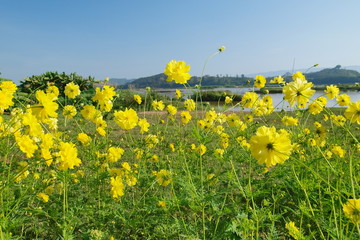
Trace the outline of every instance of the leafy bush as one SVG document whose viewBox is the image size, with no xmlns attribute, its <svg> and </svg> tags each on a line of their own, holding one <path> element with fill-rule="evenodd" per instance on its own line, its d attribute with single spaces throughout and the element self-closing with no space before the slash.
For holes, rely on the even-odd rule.
<svg viewBox="0 0 360 240">
<path fill-rule="evenodd" d="M 40 75 L 34 75 L 30 77 L 24 79 L 18 87 L 21 92 L 31 93 L 37 90 L 44 90 L 50 85 L 54 85 L 59 88 L 60 93 L 63 93 L 65 87 L 67 83 L 73 82 L 80 86 L 81 91 L 93 88 L 93 85 L 95 82 L 94 78 L 89 76 L 90 77 L 85 78 L 74 73 L 66 74 L 65 72 L 61 73 L 55 72 L 47 72 Z"/>
</svg>

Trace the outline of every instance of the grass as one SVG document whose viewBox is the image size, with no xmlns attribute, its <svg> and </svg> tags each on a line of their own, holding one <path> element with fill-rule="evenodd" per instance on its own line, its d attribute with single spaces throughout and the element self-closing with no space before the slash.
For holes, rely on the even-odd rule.
<svg viewBox="0 0 360 240">
<path fill-rule="evenodd" d="M 359 223 L 354 223 L 344 214 L 343 207 L 347 200 L 359 198 L 360 138 L 359 125 L 348 121 L 341 127 L 330 119 L 325 121 L 323 115 L 343 115 L 344 108 L 325 108 L 321 114 L 313 115 L 307 110 L 295 110 L 291 112 L 274 112 L 269 115 L 255 116 L 253 121 L 246 122 L 248 112 L 240 111 L 235 113 L 246 126 L 246 130 L 238 124 L 233 126 L 226 120 L 235 101 L 215 114 L 210 125 L 204 128 L 198 125 L 198 120 L 210 121 L 208 113 L 212 113 L 211 106 L 198 105 L 196 110 L 190 111 L 192 118 L 189 123 L 183 124 L 180 111 L 186 111 L 181 100 L 164 99 L 166 105 L 171 104 L 177 107 L 179 111 L 171 121 L 167 112 L 161 111 L 146 112 L 153 97 L 145 95 L 137 113 L 140 118 L 146 118 L 150 125 L 149 130 L 141 133 L 139 126 L 129 130 L 122 129 L 114 122 L 113 112 L 102 114 L 107 123 L 106 136 L 98 135 L 94 121 L 84 119 L 79 112 L 73 119 L 64 119 L 59 108 L 58 128 L 52 130 L 49 123 L 40 123 L 43 131 L 54 136 L 55 144 L 50 148 L 54 161 L 48 167 L 41 155 L 41 139 L 36 140 L 37 149 L 32 157 L 27 157 L 20 148 L 14 136 L 17 131 L 26 136 L 28 128 L 22 121 L 23 115 L 4 116 L 1 124 L 0 151 L 0 239 L 111 239 L 211 239 L 291 239 L 295 230 L 286 228 L 286 224 L 294 222 L 299 232 L 296 239 L 360 239 Z M 271 126 L 288 131 L 293 147 L 292 155 L 282 164 L 267 167 L 256 160 L 247 145 L 260 126 Z M 59 142 L 75 142 L 81 163 L 73 169 L 59 170 Z M 122 179 L 124 196 L 114 198 L 111 182 L 116 175 Z M 108 161 L 108 150 L 111 146 L 124 149 L 124 153 L 118 161 Z M 284 115 L 296 117 L 299 121 L 298 126 L 285 126 L 281 120 Z M 76 140 L 80 131 L 92 137 L 90 143 L 85 145 Z M 160 183 L 156 178 L 163 169 L 170 173 L 163 179 L 170 180 L 168 185 Z M 76 105 L 81 110 L 81 96 L 74 100 L 68 99 L 63 103 Z M 345 152 L 344 157 L 332 148 L 339 145 Z M 326 135 L 318 142 L 311 145 L 311 139 L 316 139 L 319 134 Z M 39 192 L 49 195 L 48 201 L 39 197 Z M 131 179 L 136 179 L 136 184 L 130 183 Z M 129 163 L 130 169 L 126 167 L 124 163 Z"/>
</svg>

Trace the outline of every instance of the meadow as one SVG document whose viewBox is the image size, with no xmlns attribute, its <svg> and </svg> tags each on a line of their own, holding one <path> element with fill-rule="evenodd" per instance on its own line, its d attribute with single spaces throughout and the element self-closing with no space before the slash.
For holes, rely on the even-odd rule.
<svg viewBox="0 0 360 240">
<path fill-rule="evenodd" d="M 143 96 L 137 95 L 132 96 L 136 105 L 123 109 L 112 108 L 121 97 L 105 80 L 102 87 L 97 87 L 91 103 L 83 101 L 82 93 L 76 84 L 68 83 L 62 93 L 51 83 L 43 90 L 37 90 L 32 93 L 36 100 L 36 104 L 14 107 L 17 86 L 10 81 L 1 82 L 0 121 L 0 239 L 264 239 L 360 239 L 360 201 L 359 194 L 360 142 L 360 101 L 354 102 L 345 94 L 339 95 L 339 89 L 335 85 L 328 86 L 320 97 L 310 100 L 315 91 L 302 73 L 296 72 L 288 83 L 279 77 L 270 80 L 282 88 L 285 100 L 292 106 L 290 111 L 274 111 L 271 97 L 254 92 L 266 86 L 266 79 L 260 75 L 253 80 L 254 90 L 243 94 L 240 102 L 224 92 L 224 105 L 216 110 L 202 103 L 201 91 L 194 100 L 189 98 L 185 100 L 180 91 L 175 91 L 173 98 L 166 101 L 155 99 L 147 91 Z M 202 87 L 187 85 L 190 67 L 184 62 L 173 60 L 167 64 L 164 72 L 169 79 L 188 89 Z M 341 108 L 327 108 L 328 99 L 335 99 Z M 251 110 L 233 111 L 234 107 Z M 151 104 L 151 113 L 145 107 Z"/>
</svg>

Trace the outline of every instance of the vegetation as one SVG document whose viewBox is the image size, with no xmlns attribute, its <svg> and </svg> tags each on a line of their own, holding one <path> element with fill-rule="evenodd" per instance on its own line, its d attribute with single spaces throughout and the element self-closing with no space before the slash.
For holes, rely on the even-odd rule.
<svg viewBox="0 0 360 240">
<path fill-rule="evenodd" d="M 0 109 L 9 113 L 0 115 L 0 239 L 351 239 L 360 239 L 360 177 L 360 101 L 352 102 L 346 94 L 339 95 L 337 86 L 328 86 L 321 97 L 311 101 L 314 92 L 313 85 L 299 72 L 293 75 L 291 80 L 283 84 L 284 100 L 293 106 L 293 111 L 274 112 L 271 95 L 259 95 L 253 91 L 245 93 L 239 101 L 229 95 L 225 96 L 223 110 L 219 111 L 196 103 L 203 101 L 200 93 L 193 99 L 182 99 L 181 92 L 176 90 L 173 98 L 159 98 L 150 88 L 141 96 L 128 91 L 118 92 L 105 82 L 95 90 L 81 91 L 78 85 L 69 83 L 64 86 L 64 92 L 57 93 L 54 85 L 30 94 L 35 97 L 35 102 L 14 108 L 17 86 L 10 81 L 0 82 Z M 186 63 L 173 60 L 165 69 L 171 81 L 189 83 Z M 327 99 L 336 99 L 340 108 L 327 108 Z M 260 78 L 253 85 L 263 87 L 265 80 Z M 130 109 L 119 105 L 130 101 Z M 241 107 L 243 111 L 233 112 L 233 107 Z M 147 112 L 150 106 L 153 111 Z"/>
<path fill-rule="evenodd" d="M 95 82 L 94 78 L 89 76 L 90 77 L 85 78 L 74 73 L 68 74 L 64 73 L 52 72 L 47 72 L 40 75 L 34 75 L 30 77 L 26 78 L 20 82 L 19 89 L 21 92 L 30 93 L 34 92 L 34 90 L 45 90 L 48 86 L 53 85 L 57 87 L 62 94 L 66 85 L 71 82 L 75 83 L 79 86 L 81 91 L 93 88 L 93 85 Z"/>
</svg>

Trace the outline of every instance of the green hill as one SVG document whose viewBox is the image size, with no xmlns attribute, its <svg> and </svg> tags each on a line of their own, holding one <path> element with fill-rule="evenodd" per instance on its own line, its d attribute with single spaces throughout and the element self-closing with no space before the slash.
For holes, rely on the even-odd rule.
<svg viewBox="0 0 360 240">
<path fill-rule="evenodd" d="M 337 67 L 324 69 L 320 71 L 307 74 L 306 75 L 307 80 L 314 83 L 316 85 L 341 84 L 353 84 L 356 82 L 360 82 L 360 73 L 354 70 L 349 70 L 343 69 L 342 70 L 340 65 L 335 66 Z"/>
<path fill-rule="evenodd" d="M 166 82 L 167 76 L 162 73 L 153 76 L 140 78 L 135 80 L 121 87 L 125 89 L 131 88 L 129 89 L 134 89 L 150 87 L 155 88 L 180 88 L 184 86 L 173 82 Z M 207 87 L 231 86 L 237 86 L 246 84 L 246 81 L 253 79 L 243 76 L 238 77 L 220 76 L 211 76 L 205 75 L 202 80 L 202 86 L 206 88 Z M 195 85 L 200 83 L 201 78 L 194 76 L 187 82 L 192 86 L 196 86 Z"/>
<path fill-rule="evenodd" d="M 337 67 L 324 69 L 320 71 L 311 73 L 305 74 L 308 81 L 312 82 L 316 85 L 345 84 L 353 84 L 360 81 L 360 73 L 356 71 L 352 70 L 341 69 L 340 65 L 335 66 Z M 166 82 L 167 77 L 164 73 L 159 74 L 147 77 L 139 78 L 129 83 L 127 83 L 120 87 L 127 89 L 136 89 L 149 87 L 156 88 L 180 88 L 183 86 L 181 84 L 177 84 L 173 82 Z M 234 77 L 228 76 L 213 76 L 205 75 L 202 80 L 202 88 L 221 87 L 227 87 L 242 86 L 246 85 L 248 80 L 253 80 L 253 78 L 247 77 L 243 75 Z M 200 83 L 200 77 L 193 76 L 188 82 L 192 87 Z M 291 73 L 288 73 L 283 76 L 289 82 L 291 78 Z M 273 77 L 269 77 L 268 81 Z"/>
</svg>

